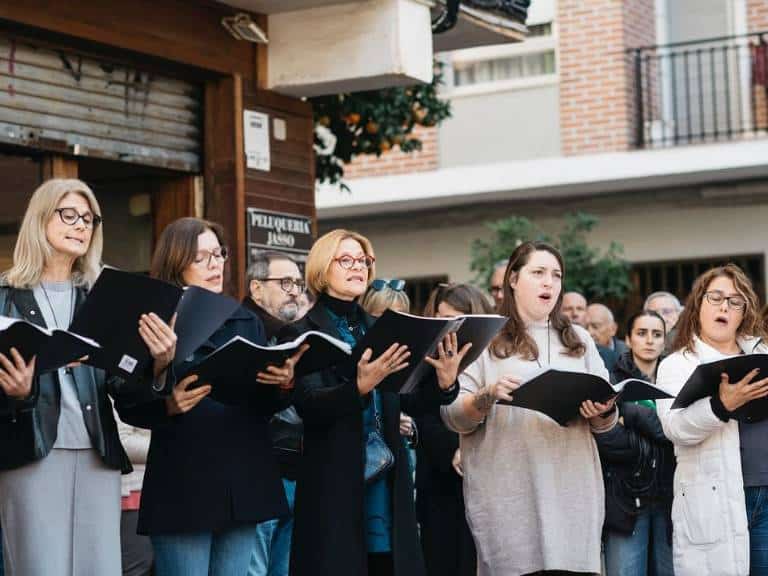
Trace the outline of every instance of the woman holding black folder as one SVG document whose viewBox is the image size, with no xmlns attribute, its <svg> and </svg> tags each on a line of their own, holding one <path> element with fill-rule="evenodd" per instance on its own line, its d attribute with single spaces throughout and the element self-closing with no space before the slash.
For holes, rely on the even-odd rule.
<svg viewBox="0 0 768 576">
<path fill-rule="evenodd" d="M 82 574 L 121 575 L 120 520 L 120 472 L 130 472 L 130 464 L 119 439 L 108 394 L 120 402 L 122 381 L 88 365 L 76 365 L 41 374 L 35 370 L 35 358 L 27 362 L 12 348 L 10 357 L 0 353 L 0 523 L 3 527 L 5 574 L 27 576 L 78 576 Z M 14 251 L 13 267 L 3 275 L 0 285 L 0 313 L 44 327 L 66 329 L 99 273 L 102 248 L 101 212 L 95 196 L 86 184 L 77 179 L 50 179 L 33 193 L 23 219 Z M 156 367 L 166 361 L 173 345 L 171 331 L 160 325 L 152 334 Z M 142 335 L 148 319 L 142 321 Z"/>
<path fill-rule="evenodd" d="M 731 383 L 727 374 L 722 374 L 717 394 L 701 399 L 683 409 L 671 409 L 673 400 L 658 400 L 658 409 L 665 434 L 675 445 L 677 459 L 672 510 L 674 571 L 677 576 L 698 576 L 702 574 L 725 576 L 768 576 L 768 420 L 749 423 L 735 419 L 734 412 L 752 400 L 768 396 L 768 378 L 754 370 L 740 381 Z M 760 323 L 759 302 L 750 280 L 738 266 L 729 264 L 705 272 L 695 281 L 678 324 L 679 329 L 674 347 L 676 351 L 662 362 L 658 371 L 657 384 L 671 394 L 677 394 L 700 363 L 711 362 L 731 356 L 768 353 Z"/>
<path fill-rule="evenodd" d="M 449 428 L 459 433 L 467 519 L 477 547 L 479 576 L 555 573 L 600 573 L 600 554 L 604 509 L 604 494 L 601 467 L 592 431 L 612 425 L 617 416 L 611 405 L 584 403 L 578 418 L 564 427 L 539 412 L 495 403 L 499 400 L 510 400 L 521 381 L 543 367 L 595 374 L 608 380 L 608 373 L 591 338 L 583 328 L 574 325 L 560 312 L 564 266 L 559 251 L 542 242 L 524 242 L 511 254 L 504 276 L 504 297 L 501 313 L 510 319 L 488 349 L 459 376 L 460 394 L 451 405 L 443 409 L 443 419 Z"/>
<path fill-rule="evenodd" d="M 438 412 L 426 414 L 416 420 L 420 434 L 417 449 L 416 484 L 417 496 L 416 500 L 417 514 L 420 525 L 420 534 L 428 576 L 475 576 L 477 572 L 477 559 L 473 538 L 466 521 L 462 482 L 463 475 L 459 445 L 459 435 L 445 426 Z M 449 317 L 472 314 L 493 314 L 495 310 L 482 291 L 469 284 L 439 284 L 431 293 L 424 310 L 424 316 Z"/>
<path fill-rule="evenodd" d="M 606 572 L 612 576 L 672 576 L 671 518 L 672 481 L 675 465 L 673 444 L 664 436 L 654 400 L 619 403 L 620 419 L 614 427 L 595 435 L 603 466 L 606 489 L 606 517 L 604 529 Z M 632 314 L 627 324 L 626 339 L 629 349 L 618 359 L 611 373 L 611 381 L 615 383 L 632 378 L 655 383 L 660 358 L 664 352 L 666 331 L 664 319 L 656 312 L 645 310 Z"/>
<path fill-rule="evenodd" d="M 403 396 L 378 390 L 378 386 L 387 376 L 405 368 L 409 360 L 408 349 L 395 343 L 377 358 L 372 358 L 371 349 L 364 351 L 357 365 L 351 361 L 297 379 L 294 400 L 305 426 L 303 454 L 296 495 L 294 537 L 292 543 L 291 576 L 371 576 L 375 575 L 424 576 L 424 567 L 418 538 L 413 496 L 413 486 L 405 447 L 399 436 L 399 415 L 401 410 L 413 416 L 452 400 L 456 393 L 455 378 L 460 358 L 458 349 L 447 349 L 436 362 L 441 377 L 412 396 Z M 316 304 L 302 320 L 286 328 L 284 338 L 291 339 L 308 330 L 320 330 L 355 345 L 374 322 L 356 302 L 374 277 L 375 259 L 371 244 L 364 236 L 344 230 L 333 230 L 316 241 L 308 257 L 306 268 L 307 285 L 318 298 Z M 379 466 L 373 455 L 386 456 L 387 451 L 394 458 L 390 465 Z"/>
<path fill-rule="evenodd" d="M 156 576 L 241 576 L 247 573 L 259 523 L 286 515 L 288 510 L 278 467 L 272 453 L 268 424 L 269 418 L 289 404 L 293 375 L 293 366 L 304 350 L 287 360 L 284 367 L 272 367 L 258 375 L 257 381 L 242 381 L 239 385 L 251 391 L 247 405 L 229 406 L 206 397 L 211 390 L 210 384 L 188 389 L 198 379 L 194 374 L 175 384 L 173 374 L 165 374 L 166 386 L 173 391 L 167 398 L 119 411 L 121 417 L 127 424 L 153 429 L 139 512 L 138 532 L 150 535 L 154 549 Z M 194 218 L 182 218 L 170 224 L 161 234 L 153 256 L 151 272 L 153 276 L 180 286 L 197 286 L 217 293 L 222 291 L 227 250 L 223 243 L 224 231 L 218 224 Z M 175 370 L 180 374 L 187 373 L 203 358 L 236 336 L 241 336 L 257 344 L 266 345 L 262 321 L 242 306 L 197 350 Z"/>
</svg>

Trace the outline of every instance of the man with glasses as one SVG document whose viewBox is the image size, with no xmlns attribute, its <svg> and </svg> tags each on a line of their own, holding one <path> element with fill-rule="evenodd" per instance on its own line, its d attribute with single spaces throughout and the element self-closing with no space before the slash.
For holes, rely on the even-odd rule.
<svg viewBox="0 0 768 576">
<path fill-rule="evenodd" d="M 305 282 L 295 261 L 286 254 L 274 251 L 268 251 L 257 254 L 248 272 L 249 284 L 249 295 L 243 303 L 261 318 L 266 330 L 267 340 L 273 344 L 280 329 L 286 324 L 299 319 L 300 297 L 305 291 Z"/>
<path fill-rule="evenodd" d="M 508 262 L 502 259 L 495 264 L 493 273 L 490 280 L 489 291 L 494 303 L 496 310 L 500 311 L 504 296 L 503 285 L 504 276 Z"/>
<path fill-rule="evenodd" d="M 303 432 L 303 423 L 292 406 L 275 415 L 270 422 L 273 452 L 278 460 L 291 516 L 263 523 L 258 526 L 258 539 L 255 543 L 248 572 L 249 576 L 288 576 L 295 489 Z M 305 292 L 305 282 L 295 261 L 283 252 L 267 251 L 257 254 L 248 272 L 250 295 L 245 298 L 244 305 L 254 312 L 263 321 L 269 345 L 276 343 L 278 333 L 284 325 L 300 318 L 300 298 Z"/>
<path fill-rule="evenodd" d="M 676 326 L 683 309 L 681 304 L 677 297 L 669 292 L 663 291 L 659 291 L 651 294 L 646 298 L 643 308 L 644 310 L 656 312 L 664 318 L 666 333 L 665 353 L 671 353 L 673 344 L 677 334 L 677 330 Z"/>
</svg>

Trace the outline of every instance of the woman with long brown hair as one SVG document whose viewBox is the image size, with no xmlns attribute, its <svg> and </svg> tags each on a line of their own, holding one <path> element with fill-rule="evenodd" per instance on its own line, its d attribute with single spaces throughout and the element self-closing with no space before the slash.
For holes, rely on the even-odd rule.
<svg viewBox="0 0 768 576">
<path fill-rule="evenodd" d="M 722 374 L 717 394 L 700 400 L 683 409 L 671 409 L 672 400 L 658 401 L 658 409 L 665 434 L 675 445 L 677 459 L 672 510 L 674 571 L 677 576 L 698 576 L 702 574 L 717 574 L 721 576 L 768 575 L 768 472 L 768 420 L 752 423 L 735 420 L 733 412 L 752 400 L 768 396 L 768 380 L 754 370 L 737 383 L 729 382 L 728 374 Z M 749 279 L 737 265 L 729 264 L 705 272 L 695 282 L 678 325 L 679 329 L 674 347 L 676 351 L 660 364 L 656 383 L 672 394 L 677 394 L 700 363 L 715 361 L 733 355 L 768 353 L 763 337 L 758 299 Z"/>
<path fill-rule="evenodd" d="M 429 412 L 416 420 L 419 437 L 416 462 L 416 507 L 420 528 L 420 536 L 428 576 L 475 576 L 477 572 L 477 560 L 473 538 L 466 521 L 462 485 L 462 473 L 459 445 L 459 435 L 445 426 L 438 412 Z M 440 284 L 431 291 L 424 310 L 424 317 L 452 317 L 469 314 L 494 314 L 493 306 L 482 291 L 470 284 Z"/>
<path fill-rule="evenodd" d="M 542 367 L 596 374 L 607 379 L 608 373 L 589 334 L 560 314 L 564 265 L 559 251 L 543 242 L 525 242 L 510 257 L 504 276 L 504 298 L 500 313 L 510 318 L 488 350 L 459 377 L 460 394 L 442 413 L 448 427 L 459 433 L 467 518 L 477 547 L 479 576 L 557 572 L 600 573 L 600 541 L 604 510 L 604 492 L 600 463 L 592 432 L 612 424 L 616 417 L 611 405 L 583 403 L 581 416 L 564 428 L 539 412 L 495 403 L 509 398 L 524 379 Z"/>
<path fill-rule="evenodd" d="M 288 510 L 277 463 L 272 454 L 268 423 L 270 416 L 289 405 L 293 376 L 293 366 L 303 351 L 286 360 L 284 367 L 271 366 L 254 380 L 235 374 L 237 385 L 250 392 L 243 405 L 231 406 L 208 397 L 210 384 L 189 388 L 198 378 L 193 374 L 175 384 L 172 373 L 165 384 L 172 392 L 165 398 L 121 411 L 120 416 L 128 424 L 152 430 L 138 519 L 138 532 L 150 535 L 155 557 L 155 573 L 159 576 L 239 576 L 247 573 L 259 523 L 286 515 Z M 227 250 L 222 227 L 216 223 L 194 218 L 181 218 L 163 229 L 154 252 L 151 271 L 153 276 L 181 287 L 196 286 L 217 293 L 222 293 Z M 237 336 L 265 346 L 266 338 L 261 320 L 241 306 L 178 369 L 178 374 L 193 372 L 194 366 L 209 354 Z"/>
</svg>

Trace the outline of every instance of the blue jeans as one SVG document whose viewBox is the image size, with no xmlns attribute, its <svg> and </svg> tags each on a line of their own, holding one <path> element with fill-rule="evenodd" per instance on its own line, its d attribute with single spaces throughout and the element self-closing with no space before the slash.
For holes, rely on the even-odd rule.
<svg viewBox="0 0 768 576">
<path fill-rule="evenodd" d="M 155 576 L 242 576 L 246 573 L 256 533 L 257 525 L 252 525 L 217 533 L 207 532 L 184 534 L 155 535 L 151 537 L 155 558 Z"/>
<path fill-rule="evenodd" d="M 760 487 L 745 487 L 745 494 L 750 543 L 750 576 L 768 576 L 768 487 L 762 486 Z"/>
<path fill-rule="evenodd" d="M 288 576 L 291 544 L 291 537 L 293 526 L 293 515 L 295 496 L 296 482 L 283 479 L 283 485 L 290 512 L 289 516 L 262 523 L 258 526 L 255 544 L 252 551 L 248 572 L 248 576 Z"/>
<path fill-rule="evenodd" d="M 605 549 L 606 572 L 607 576 L 673 576 L 672 550 L 668 540 L 668 531 L 669 519 L 668 514 L 662 507 L 653 506 L 638 517 L 632 535 L 627 535 L 611 531 L 606 536 Z"/>
</svg>

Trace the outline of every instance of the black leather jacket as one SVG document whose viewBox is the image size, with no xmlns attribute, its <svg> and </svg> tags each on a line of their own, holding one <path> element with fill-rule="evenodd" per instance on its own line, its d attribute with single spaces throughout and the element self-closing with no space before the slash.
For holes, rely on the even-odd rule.
<svg viewBox="0 0 768 576">
<path fill-rule="evenodd" d="M 637 515 L 653 503 L 671 512 L 672 490 L 675 462 L 673 445 L 665 436 L 656 410 L 644 405 L 627 402 L 619 405 L 622 421 L 608 432 L 594 435 L 602 462 L 606 489 L 606 512 L 605 529 L 629 534 L 633 531 Z M 630 378 L 648 379 L 635 364 L 630 351 L 626 351 L 619 359 L 611 374 L 611 378 L 614 383 Z"/>
<path fill-rule="evenodd" d="M 22 401 L 13 401 L 0 394 L 0 470 L 14 469 L 44 458 L 51 450 L 56 440 L 60 408 L 61 390 L 57 371 L 37 375 L 33 395 Z M 94 449 L 98 452 L 106 466 L 126 473 L 131 471 L 131 464 L 121 444 L 108 395 L 119 396 L 122 379 L 106 377 L 104 371 L 83 365 L 73 369 L 73 376 L 86 427 Z M 0 314 L 26 320 L 40 326 L 45 327 L 44 319 L 31 290 L 10 288 L 7 284 L 0 284 Z M 81 304 L 85 297 L 84 291 L 78 290 L 77 305 Z"/>
</svg>

